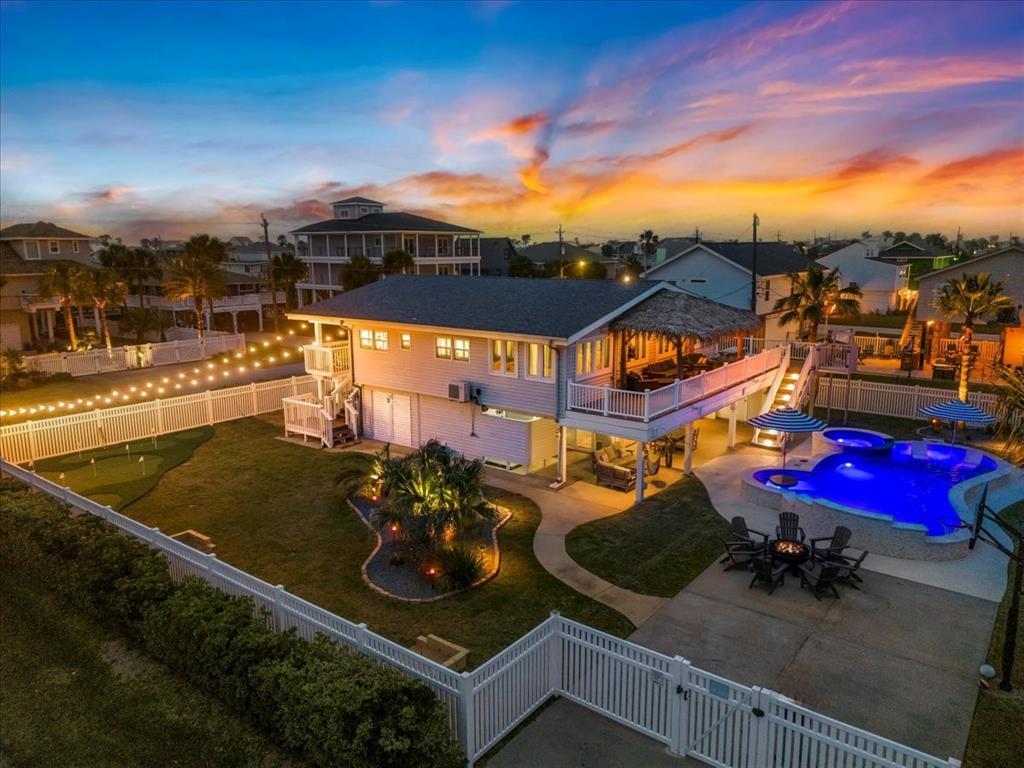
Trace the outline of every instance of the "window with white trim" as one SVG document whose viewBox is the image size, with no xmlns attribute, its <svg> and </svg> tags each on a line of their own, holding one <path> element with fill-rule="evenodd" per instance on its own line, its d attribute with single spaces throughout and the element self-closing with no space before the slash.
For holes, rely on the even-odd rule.
<svg viewBox="0 0 1024 768">
<path fill-rule="evenodd" d="M 442 359 L 452 359 L 452 337 L 435 337 L 435 357 Z"/>
<path fill-rule="evenodd" d="M 554 377 L 554 350 L 549 344 L 529 343 L 527 351 L 527 378 L 549 380 Z"/>
<path fill-rule="evenodd" d="M 627 359 L 631 360 L 638 359 L 647 359 L 647 338 L 645 334 L 635 334 L 628 343 L 627 352 Z"/>
<path fill-rule="evenodd" d="M 470 340 L 467 338 L 454 338 L 453 357 L 455 360 L 468 362 L 470 359 Z"/>
<path fill-rule="evenodd" d="M 25 260 L 39 260 L 42 258 L 38 241 L 25 241 Z"/>
<path fill-rule="evenodd" d="M 57 241 L 48 241 L 48 252 L 51 254 L 60 254 L 60 243 Z"/>
<path fill-rule="evenodd" d="M 407 350 L 411 348 L 411 333 L 401 333 L 400 341 L 400 345 L 402 349 Z"/>
<path fill-rule="evenodd" d="M 80 252 L 80 245 L 79 241 L 75 240 L 76 241 L 72 241 L 72 249 L 73 253 L 77 253 L 76 254 Z"/>
<path fill-rule="evenodd" d="M 504 339 L 490 339 L 491 355 L 490 373 L 497 375 L 503 375 L 513 377 L 517 375 L 517 351 L 518 345 L 516 341 Z"/>
<path fill-rule="evenodd" d="M 416 249 L 416 242 L 414 238 L 404 238 L 404 249 L 408 254 L 414 254 Z"/>
<path fill-rule="evenodd" d="M 373 349 L 373 331 L 369 329 L 360 329 L 360 348 L 365 349 Z"/>
<path fill-rule="evenodd" d="M 588 375 L 606 369 L 610 366 L 610 353 L 607 339 L 601 338 L 590 341 L 577 343 L 576 356 L 576 371 L 578 376 Z"/>
<path fill-rule="evenodd" d="M 449 255 L 451 242 L 447 239 L 440 239 L 438 242 L 438 255 L 445 256 Z"/>
<path fill-rule="evenodd" d="M 388 351 L 388 332 L 385 330 L 374 330 L 374 349 L 378 351 Z"/>
<path fill-rule="evenodd" d="M 388 351 L 388 334 L 387 330 L 373 329 L 360 329 L 359 334 L 359 344 L 362 349 L 370 349 L 378 351 Z"/>
</svg>

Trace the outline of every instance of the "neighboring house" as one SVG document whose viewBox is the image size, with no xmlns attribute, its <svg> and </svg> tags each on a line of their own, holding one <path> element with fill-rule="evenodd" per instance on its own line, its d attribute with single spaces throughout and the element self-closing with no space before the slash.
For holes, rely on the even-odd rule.
<svg viewBox="0 0 1024 768">
<path fill-rule="evenodd" d="M 292 231 L 300 256 L 310 267 L 308 281 L 297 284 L 298 304 L 302 305 L 340 292 L 340 265 L 348 262 L 353 254 L 362 254 L 379 264 L 386 253 L 396 250 L 404 250 L 414 256 L 417 274 L 434 275 L 480 275 L 480 231 L 404 212 L 385 212 L 383 203 L 360 197 L 351 197 L 331 203 L 334 218 L 305 226 Z"/>
<path fill-rule="evenodd" d="M 543 267 L 546 263 L 562 261 L 567 267 L 580 260 L 591 261 L 600 260 L 600 256 L 587 248 L 568 241 L 552 241 L 534 244 L 519 250 L 519 254 L 529 259 L 539 267 Z"/>
<path fill-rule="evenodd" d="M 767 388 L 778 385 L 785 374 L 780 348 L 769 350 L 736 369 L 736 376 L 715 375 L 711 381 L 672 382 L 651 393 L 625 390 L 624 383 L 659 361 L 673 369 L 700 344 L 725 339 L 735 346 L 737 336 L 759 325 L 753 314 L 693 296 L 666 283 L 589 280 L 523 280 L 489 277 L 468 281 L 397 275 L 300 309 L 288 316 L 313 324 L 316 342 L 305 348 L 307 370 L 321 378 L 322 398 L 310 395 L 284 401 L 287 432 L 319 437 L 329 446 L 342 417 L 351 429 L 386 443 L 417 447 L 433 437 L 471 457 L 520 471 L 533 471 L 554 463 L 560 479 L 566 478 L 567 447 L 589 452 L 617 440 L 647 442 L 686 426 L 707 413 L 720 410 L 734 422 L 750 410 L 761 409 Z M 324 326 L 341 325 L 351 340 L 324 342 Z M 643 492 L 642 457 L 636 469 Z"/>
<path fill-rule="evenodd" d="M 39 296 L 39 278 L 54 264 L 64 262 L 88 265 L 92 262 L 90 236 L 64 228 L 52 223 L 42 221 L 30 224 L 16 224 L 0 230 L 0 272 L 5 283 L 0 290 L 0 348 L 25 349 L 44 337 L 52 342 L 59 301 Z"/>
<path fill-rule="evenodd" d="M 519 253 L 509 237 L 479 237 L 480 255 L 479 273 L 484 276 L 507 276 L 509 261 Z"/>
<path fill-rule="evenodd" d="M 948 323 L 952 321 L 937 310 L 933 303 L 941 288 L 949 278 L 957 278 L 964 274 L 972 275 L 984 272 L 991 274 L 991 280 L 1003 282 L 1004 292 L 1012 298 L 1017 310 L 1016 322 L 1020 324 L 1024 305 L 1024 246 L 1012 245 L 921 275 L 918 279 L 920 298 L 916 314 L 917 321 L 933 321 L 941 323 Z M 1018 360 L 1015 365 L 1022 364 Z"/>
<path fill-rule="evenodd" d="M 695 238 L 679 237 L 670 237 L 660 240 L 656 247 L 652 262 L 649 266 L 650 269 L 664 262 L 670 257 L 675 255 L 688 248 L 697 242 Z M 638 246 L 638 249 L 643 246 Z"/>
<path fill-rule="evenodd" d="M 922 241 L 918 242 L 912 242 L 908 240 L 902 240 L 886 248 L 881 249 L 877 256 L 880 261 L 898 265 L 905 265 L 910 267 L 910 288 L 915 288 L 915 278 L 919 275 L 929 271 L 945 267 L 952 263 L 955 257 L 947 251 L 935 247 Z"/>
<path fill-rule="evenodd" d="M 691 293 L 742 309 L 751 309 L 753 242 L 717 242 L 703 241 L 688 246 L 647 271 L 645 279 L 667 281 Z M 790 273 L 803 273 L 807 270 L 808 259 L 796 246 L 787 243 L 759 242 L 757 246 L 757 297 L 755 313 L 766 320 L 765 333 L 768 338 L 774 338 L 786 331 L 775 322 L 767 322 L 768 318 L 775 318 L 774 306 L 777 300 L 791 294 Z"/>
<path fill-rule="evenodd" d="M 879 258 L 880 253 L 890 246 L 883 238 L 866 238 L 853 242 L 818 259 L 818 263 L 828 269 L 838 268 L 844 285 L 856 284 L 862 293 L 860 304 L 862 313 L 904 310 L 915 293 L 909 287 L 911 267 L 910 263 L 897 263 Z"/>
<path fill-rule="evenodd" d="M 228 269 L 263 279 L 267 278 L 267 260 L 266 241 L 252 241 L 247 238 L 241 238 L 235 237 L 229 241 L 227 264 Z M 274 257 L 293 252 L 295 247 L 289 243 L 283 246 L 276 242 L 270 242 L 270 255 Z M 248 242 L 237 242 L 235 241 L 248 240 Z"/>
</svg>

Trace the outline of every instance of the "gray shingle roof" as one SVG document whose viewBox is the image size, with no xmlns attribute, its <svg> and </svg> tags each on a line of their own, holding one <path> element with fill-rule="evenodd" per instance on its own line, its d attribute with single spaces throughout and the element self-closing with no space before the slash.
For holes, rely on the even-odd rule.
<svg viewBox="0 0 1024 768">
<path fill-rule="evenodd" d="M 355 196 L 333 202 L 332 205 L 349 204 L 361 204 L 384 205 L 383 203 L 360 196 Z"/>
<path fill-rule="evenodd" d="M 629 302 L 658 287 L 657 283 L 607 281 L 603 280 L 565 280 L 496 277 L 394 276 L 302 308 L 295 315 L 370 321 L 566 339 Z"/>
<path fill-rule="evenodd" d="M 806 271 L 809 260 L 794 244 L 759 241 L 757 245 L 758 275 L 772 275 Z M 749 271 L 752 265 L 752 242 L 721 242 L 701 241 L 700 245 L 704 246 Z M 691 245 L 674 254 L 670 253 L 664 262 L 650 269 L 651 273 L 669 263 L 680 253 L 687 251 L 695 246 Z"/>
<path fill-rule="evenodd" d="M 12 225 L 0 230 L 0 239 L 47 238 L 63 238 L 90 239 L 90 236 L 63 228 L 50 222 L 39 221 L 35 223 L 24 223 Z"/>
<path fill-rule="evenodd" d="M 43 274 L 52 262 L 47 263 L 39 261 L 25 261 L 9 243 L 0 241 L 0 275 L 6 276 Z"/>
<path fill-rule="evenodd" d="M 292 234 L 364 232 L 427 232 L 450 233 L 478 233 L 479 231 L 403 212 L 368 214 L 355 219 L 331 219 L 304 226 L 292 231 Z"/>
</svg>

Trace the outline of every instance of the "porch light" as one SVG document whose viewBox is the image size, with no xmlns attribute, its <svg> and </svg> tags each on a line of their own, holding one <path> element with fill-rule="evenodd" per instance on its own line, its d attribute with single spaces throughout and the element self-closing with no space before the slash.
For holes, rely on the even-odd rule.
<svg viewBox="0 0 1024 768">
<path fill-rule="evenodd" d="M 623 283 L 627 283 L 631 282 L 632 278 L 631 274 L 627 273 L 626 273 L 623 278 Z"/>
</svg>

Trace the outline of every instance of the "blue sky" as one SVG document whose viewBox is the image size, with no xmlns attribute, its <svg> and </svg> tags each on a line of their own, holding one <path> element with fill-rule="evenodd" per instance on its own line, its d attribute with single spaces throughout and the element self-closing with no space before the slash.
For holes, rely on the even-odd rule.
<svg viewBox="0 0 1024 768">
<path fill-rule="evenodd" d="M 561 224 L 587 237 L 627 236 L 648 225 L 666 234 L 701 229 L 724 236 L 738 233 L 755 209 L 770 226 L 796 238 L 827 229 L 856 233 L 866 228 L 1020 231 L 1024 158 L 1024 63 L 1018 44 L 1024 29 L 1024 5 L 1007 3 L 240 3 L 2 3 L 0 7 L 0 211 L 4 223 L 47 217 L 90 232 L 111 231 L 129 238 L 200 231 L 252 233 L 258 213 L 265 210 L 280 231 L 324 216 L 326 202 L 350 192 L 369 194 L 390 204 L 501 234 L 547 233 Z"/>
</svg>

